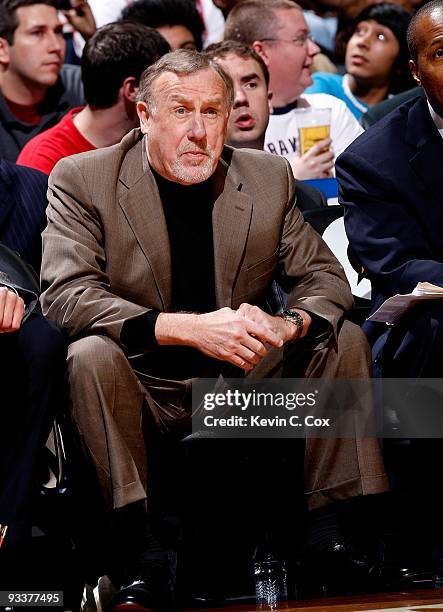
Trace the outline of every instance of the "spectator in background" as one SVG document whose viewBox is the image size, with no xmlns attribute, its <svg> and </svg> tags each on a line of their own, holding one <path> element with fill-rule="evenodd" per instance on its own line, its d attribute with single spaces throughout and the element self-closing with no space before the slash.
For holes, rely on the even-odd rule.
<svg viewBox="0 0 443 612">
<path fill-rule="evenodd" d="M 263 60 L 254 50 L 243 43 L 229 40 L 209 46 L 205 53 L 218 63 L 231 76 L 234 86 L 234 104 L 229 117 L 226 143 L 236 148 L 252 148 L 260 150 L 264 149 L 265 132 L 267 127 L 272 106 L 271 102 L 272 94 L 268 89 L 269 81 L 269 72 Z"/>
<path fill-rule="evenodd" d="M 204 29 L 202 36 L 203 42 L 203 47 L 219 41 L 223 38 L 224 20 L 222 12 L 213 4 L 212 0 L 193 0 L 194 3 L 203 21 Z M 90 0 L 89 5 L 96 23 L 97 28 L 120 19 L 122 10 L 133 3 L 133 0 Z M 84 40 L 75 31 L 74 36 L 74 45 L 76 53 L 80 58 L 84 44 Z"/>
<path fill-rule="evenodd" d="M 346 74 L 317 73 L 313 74 L 313 84 L 307 88 L 306 93 L 327 93 L 343 100 L 357 119 L 371 106 L 383 100 L 390 94 L 395 94 L 410 88 L 413 82 L 408 66 L 409 56 L 406 41 L 406 31 L 412 15 L 398 4 L 383 3 L 367 7 L 355 20 L 353 29 L 350 31 L 346 49 Z"/>
<path fill-rule="evenodd" d="M 97 28 L 93 13 L 89 4 L 86 0 L 69 0 L 71 8 L 60 11 L 74 30 L 80 33 L 84 40 L 88 40 L 95 32 Z"/>
<path fill-rule="evenodd" d="M 265 140 L 265 150 L 285 157 L 290 161 L 295 177 L 299 179 L 325 178 L 331 176 L 335 157 L 341 153 L 362 131 L 361 127 L 343 102 L 327 94 L 316 94 L 304 95 L 304 90 L 312 83 L 311 68 L 315 55 L 319 52 L 319 48 L 312 40 L 301 7 L 289 0 L 269 0 L 265 3 L 259 0 L 245 0 L 232 9 L 226 22 L 225 38 L 240 41 L 250 45 L 263 59 L 269 69 L 274 111 L 270 118 Z M 317 143 L 303 155 L 299 155 L 298 119 L 295 109 L 310 108 L 331 108 L 331 118 L 330 137 Z"/>
<path fill-rule="evenodd" d="M 63 23 L 63 28 L 66 44 L 65 64 L 80 65 L 81 50 L 77 55 L 75 39 L 74 36 L 78 37 L 78 40 L 82 41 L 81 49 L 83 48 L 84 42 L 90 38 L 95 32 L 97 27 L 92 10 L 89 3 L 85 0 L 59 0 L 58 7 L 63 6 L 69 7 L 59 11 L 59 15 Z"/>
<path fill-rule="evenodd" d="M 65 43 L 54 0 L 4 0 L 0 7 L 0 157 L 11 161 L 15 161 L 21 149 L 31 138 L 56 124 L 69 109 L 83 103 L 83 98 L 80 80 L 80 69 L 72 67 L 62 67 L 65 50 Z"/>
<path fill-rule="evenodd" d="M 250 148 L 260 150 L 264 149 L 265 134 L 272 108 L 272 92 L 268 89 L 269 81 L 269 72 L 263 60 L 250 46 L 234 41 L 226 41 L 209 46 L 206 51 L 207 55 L 222 66 L 225 71 L 231 76 L 234 86 L 234 101 L 232 110 L 229 117 L 226 143 L 235 148 Z M 310 185 L 297 181 L 297 207 L 302 211 L 327 206 L 326 199 L 320 191 Z"/>
<path fill-rule="evenodd" d="M 201 50 L 202 46 L 203 22 L 193 0 L 138 0 L 123 10 L 121 19 L 140 22 L 157 30 L 168 42 L 172 50 L 184 49 Z"/>
<path fill-rule="evenodd" d="M 112 22 L 117 21 L 120 17 L 123 9 L 133 3 L 133 0 L 88 0 L 95 19 L 97 28 L 99 28 Z"/>
<path fill-rule="evenodd" d="M 165 39 L 155 30 L 139 23 L 127 22 L 118 22 L 100 28 L 87 43 L 82 58 L 82 76 L 87 104 L 84 108 L 74 108 L 57 125 L 32 139 L 24 148 L 18 158 L 17 163 L 38 169 L 49 174 L 56 163 L 64 157 L 117 143 L 139 123 L 135 105 L 140 77 L 144 69 L 169 51 L 169 46 Z"/>
<path fill-rule="evenodd" d="M 225 18 L 226 19 L 229 13 L 236 4 L 237 4 L 239 0 L 213 0 L 214 5 L 221 10 L 222 13 Z"/>
<path fill-rule="evenodd" d="M 314 26 L 316 30 L 314 38 L 321 48 L 331 52 L 334 45 L 337 19 L 334 17 L 322 17 L 318 16 L 309 10 L 303 12 L 310 28 Z M 327 56 L 322 52 L 317 55 L 314 61 L 313 71 L 320 70 L 328 72 L 337 72 L 336 67 Z M 213 0 L 214 4 L 220 9 L 225 19 L 227 18 L 229 13 L 241 0 Z M 322 43 L 318 42 L 317 34 L 319 34 L 322 40 Z M 305 3 L 299 3 L 304 8 Z M 326 40 L 326 45 L 321 44 Z M 323 34 L 326 29 L 326 35 Z M 331 25 L 331 19 L 333 23 Z"/>
<path fill-rule="evenodd" d="M 220 41 L 223 39 L 224 27 L 225 20 L 222 12 L 212 0 L 196 0 L 196 5 L 203 20 L 205 30 L 203 34 L 203 48 Z"/>
</svg>

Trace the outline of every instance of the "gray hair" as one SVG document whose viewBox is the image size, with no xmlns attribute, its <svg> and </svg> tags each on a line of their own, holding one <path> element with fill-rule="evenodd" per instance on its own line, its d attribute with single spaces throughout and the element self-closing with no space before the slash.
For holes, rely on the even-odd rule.
<svg viewBox="0 0 443 612">
<path fill-rule="evenodd" d="M 226 90 L 227 106 L 227 110 L 230 111 L 233 105 L 234 97 L 234 89 L 232 79 L 218 63 L 204 54 L 194 50 L 180 49 L 165 55 L 145 70 L 141 76 L 137 101 L 146 103 L 150 113 L 155 112 L 155 98 L 153 90 L 153 85 L 160 75 L 167 72 L 171 72 L 177 75 L 190 75 L 203 70 L 210 69 L 216 72 L 223 82 Z"/>
<path fill-rule="evenodd" d="M 281 20 L 277 19 L 275 12 L 281 10 L 302 10 L 300 6 L 291 0 L 244 0 L 239 3 L 230 11 L 226 21 L 224 33 L 224 40 L 235 40 L 250 45 L 257 41 L 276 36 L 278 31 L 282 25 Z"/>
</svg>

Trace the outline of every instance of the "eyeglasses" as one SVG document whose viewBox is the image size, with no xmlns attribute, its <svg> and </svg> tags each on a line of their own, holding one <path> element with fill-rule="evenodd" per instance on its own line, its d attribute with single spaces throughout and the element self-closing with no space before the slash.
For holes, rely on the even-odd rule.
<svg viewBox="0 0 443 612">
<path fill-rule="evenodd" d="M 264 38 L 260 40 L 263 42 L 283 42 L 292 43 L 299 47 L 305 46 L 309 42 L 316 43 L 311 33 L 300 34 L 300 35 L 293 38 L 286 39 L 274 38 Z"/>
</svg>

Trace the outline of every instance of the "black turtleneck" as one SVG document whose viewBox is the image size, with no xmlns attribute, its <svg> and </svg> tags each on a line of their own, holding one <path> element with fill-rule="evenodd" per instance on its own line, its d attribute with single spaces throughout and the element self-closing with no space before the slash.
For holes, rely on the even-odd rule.
<svg viewBox="0 0 443 612">
<path fill-rule="evenodd" d="M 170 245 L 171 267 L 171 301 L 170 312 L 208 312 L 216 310 L 212 219 L 214 197 L 211 179 L 197 184 L 187 186 L 166 180 L 151 169 L 158 187 L 166 222 Z M 160 312 L 153 310 L 148 313 L 124 323 L 121 335 L 122 342 L 129 349 L 138 350 L 155 349 L 156 357 L 152 362 L 153 369 L 160 374 L 167 362 L 169 374 L 174 368 L 174 364 L 180 364 L 179 369 L 183 375 L 183 361 L 188 363 L 190 377 L 195 366 L 204 356 L 195 349 L 188 347 L 159 347 L 155 337 L 155 323 Z"/>
<path fill-rule="evenodd" d="M 209 312 L 215 310 L 215 291 L 212 216 L 213 204 L 212 183 L 210 179 L 201 183 L 185 186 L 162 178 L 151 168 L 157 183 L 166 221 L 170 244 L 172 282 L 171 280 L 171 311 Z"/>
</svg>

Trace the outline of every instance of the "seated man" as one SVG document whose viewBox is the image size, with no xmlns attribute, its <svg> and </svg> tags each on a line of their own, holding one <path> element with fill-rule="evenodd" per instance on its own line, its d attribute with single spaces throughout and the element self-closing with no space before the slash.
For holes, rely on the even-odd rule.
<svg viewBox="0 0 443 612">
<path fill-rule="evenodd" d="M 239 3 L 231 10 L 227 19 L 224 40 L 236 40 L 252 46 L 265 62 L 270 74 L 270 88 L 273 94 L 273 109 L 265 139 L 265 150 L 286 157 L 291 163 L 294 175 L 298 179 L 328 178 L 332 175 L 335 159 L 363 130 L 355 118 L 342 101 L 327 94 L 304 94 L 304 90 L 312 83 L 311 71 L 313 62 L 320 49 L 311 38 L 308 27 L 301 8 L 291 0 L 246 0 Z M 300 155 L 299 130 L 299 109 L 331 108 L 330 137 L 317 142 L 304 154 Z"/>
<path fill-rule="evenodd" d="M 408 28 L 408 44 L 411 58 L 410 65 L 414 78 L 423 89 L 425 95 L 415 96 L 381 119 L 354 143 L 337 161 L 337 173 L 342 191 L 341 199 L 346 208 L 345 223 L 350 242 L 372 283 L 372 310 L 377 309 L 383 301 L 395 294 L 410 293 L 419 281 L 427 281 L 443 287 L 443 182 L 441 173 L 443 124 L 443 0 L 432 0 L 417 11 Z M 390 378 L 408 378 L 415 382 L 413 389 L 408 384 L 396 386 L 395 396 L 389 396 L 391 410 L 397 413 L 397 428 L 401 428 L 403 422 L 416 423 L 416 429 L 410 447 L 413 454 L 406 477 L 413 489 L 409 505 L 420 509 L 410 518 L 418 525 L 425 524 L 427 533 L 432 532 L 434 554 L 439 551 L 442 560 L 441 499 L 441 485 L 436 468 L 441 462 L 441 439 L 419 439 L 425 425 L 434 438 L 441 409 L 441 398 L 421 388 L 423 378 L 441 378 L 443 350 L 443 310 L 441 301 L 427 301 L 413 308 L 391 327 L 381 323 L 366 322 L 365 330 L 372 344 L 377 374 Z M 441 587 L 443 574 L 441 560 L 436 579 Z"/>
<path fill-rule="evenodd" d="M 345 223 L 350 242 L 372 283 L 372 310 L 377 309 L 383 301 L 394 294 L 411 292 L 419 281 L 427 281 L 443 286 L 443 241 L 440 229 L 443 222 L 442 201 L 443 185 L 440 176 L 440 161 L 443 157 L 442 127 L 443 123 L 443 72 L 440 67 L 440 36 L 443 31 L 443 0 L 433 0 L 418 11 L 412 20 L 408 30 L 408 43 L 411 57 L 410 66 L 415 79 L 423 88 L 426 95 L 413 98 L 379 121 L 349 147 L 337 161 L 337 174 L 342 190 L 341 201 L 346 206 Z M 377 352 L 383 347 L 383 375 L 391 377 L 441 377 L 440 353 L 443 347 L 438 330 L 442 321 L 441 303 L 431 303 L 412 310 L 387 333 L 383 323 L 366 323 L 365 328 L 372 343 L 379 339 Z"/>
<path fill-rule="evenodd" d="M 82 58 L 82 77 L 87 107 L 72 109 L 57 125 L 34 138 L 25 145 L 17 160 L 18 164 L 35 168 L 49 174 L 56 163 L 63 157 L 118 143 L 121 138 L 138 124 L 138 120 L 135 104 L 140 76 L 145 68 L 169 51 L 169 46 L 162 36 L 154 30 L 140 24 L 127 22 L 110 24 L 98 30 L 86 44 Z"/>
<path fill-rule="evenodd" d="M 109 608 L 115 612 L 137 601 L 141 610 L 159 607 L 167 580 L 166 556 L 150 530 L 146 513 L 146 452 L 143 435 L 148 410 L 162 432 L 182 431 L 190 426 L 192 378 L 224 375 L 289 376 L 365 378 L 369 375 L 367 346 L 359 329 L 342 319 L 352 300 L 342 269 L 316 233 L 304 222 L 295 204 L 294 179 L 286 160 L 258 151 L 237 150 L 223 146 L 233 97 L 232 80 L 217 63 L 194 51 L 181 50 L 168 54 L 146 70 L 141 80 L 138 107 L 141 129 L 133 132 L 114 147 L 61 160 L 50 176 L 48 226 L 44 233 L 44 262 L 42 267 L 43 311 L 62 326 L 72 341 L 67 359 L 74 419 L 94 463 L 115 530 L 114 540 L 119 563 L 125 567 L 123 586 Z M 386 481 L 376 442 L 372 440 L 327 440 L 312 441 L 311 453 L 321 455 L 321 469 L 311 474 L 306 486 L 317 506 L 333 499 L 385 490 Z M 275 278 L 290 286 L 287 309 L 281 316 L 269 315 L 260 307 Z"/>
<path fill-rule="evenodd" d="M 80 79 L 80 68 L 71 66 L 62 66 L 65 52 L 65 42 L 63 37 L 62 26 L 58 18 L 54 0 L 4 0 L 0 5 L 0 158 L 15 161 L 22 147 L 34 136 L 53 126 L 71 108 L 83 104 L 83 95 Z"/>
<path fill-rule="evenodd" d="M 14 579 L 16 587 L 26 588 L 26 584 L 20 581 L 20 571 L 30 535 L 30 498 L 38 453 L 45 443 L 56 411 L 62 407 L 65 400 L 64 379 L 66 348 L 62 335 L 53 323 L 42 316 L 38 308 L 23 323 L 24 303 L 22 298 L 4 287 L 0 287 L 0 362 L 3 380 L 1 422 L 2 440 L 0 447 L 0 541 L 0 574 L 5 581 L 7 575 Z M 18 168 L 4 161 L 0 161 L 0 242 L 22 254 L 24 260 L 38 271 L 40 267 L 41 251 L 41 232 L 46 223 L 45 217 L 47 180 L 45 176 L 34 170 Z M 13 587 L 13 582 L 1 583 L 6 587 Z"/>
</svg>

